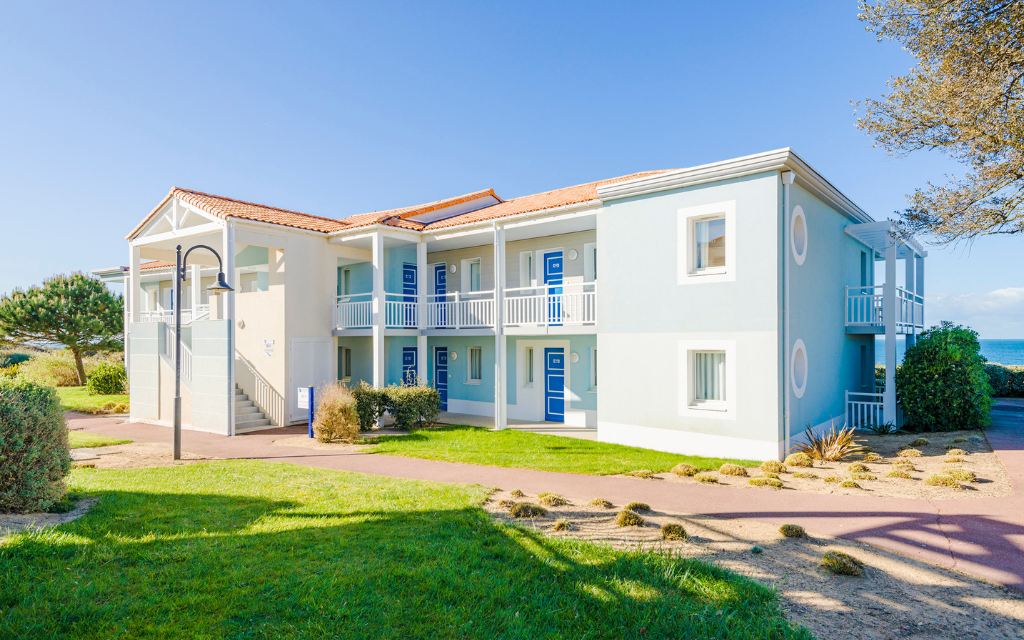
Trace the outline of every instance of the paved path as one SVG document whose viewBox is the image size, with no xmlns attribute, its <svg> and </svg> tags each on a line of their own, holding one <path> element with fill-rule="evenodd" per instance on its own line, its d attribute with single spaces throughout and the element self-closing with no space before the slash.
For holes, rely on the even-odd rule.
<svg viewBox="0 0 1024 640">
<path fill-rule="evenodd" d="M 1006 467 L 1015 491 L 1010 497 L 951 500 L 923 500 L 858 496 L 838 496 L 793 492 L 758 492 L 746 489 L 659 482 L 623 477 L 604 477 L 502 468 L 352 452 L 327 451 L 272 445 L 272 441 L 288 433 L 304 433 L 305 428 L 284 428 L 231 438 L 189 431 L 183 432 L 183 450 L 224 458 L 254 458 L 385 476 L 519 488 L 531 494 L 550 490 L 581 501 L 600 496 L 619 504 L 635 500 L 646 502 L 657 510 L 784 524 L 797 523 L 814 533 L 854 539 L 1024 591 L 1024 400 L 1003 401 L 993 409 L 993 424 L 986 432 L 990 442 Z M 69 414 L 70 428 L 146 442 L 169 442 L 172 434 L 167 427 L 125 423 L 110 418 Z"/>
</svg>

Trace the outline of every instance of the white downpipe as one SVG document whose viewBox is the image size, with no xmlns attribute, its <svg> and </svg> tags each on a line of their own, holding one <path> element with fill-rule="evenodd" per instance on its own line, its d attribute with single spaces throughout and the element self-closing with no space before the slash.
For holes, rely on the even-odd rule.
<svg viewBox="0 0 1024 640">
<path fill-rule="evenodd" d="M 785 171 L 781 173 L 783 188 L 784 227 L 782 248 L 784 256 L 783 263 L 784 276 L 783 281 L 784 292 L 783 301 L 784 327 L 784 347 L 782 355 L 783 364 L 784 410 L 783 420 L 784 424 L 784 449 L 780 456 L 783 460 L 790 450 L 791 428 L 791 410 L 790 360 L 791 354 L 790 321 L 790 239 L 792 219 L 790 189 L 796 174 L 792 171 Z"/>
<path fill-rule="evenodd" d="M 235 436 L 235 386 L 236 382 L 235 373 L 234 355 L 236 350 L 235 327 L 235 290 L 224 293 L 225 317 L 228 322 L 228 404 L 229 436 Z M 235 253 L 234 226 L 232 221 L 229 217 L 226 221 L 223 237 L 223 258 L 225 279 L 232 288 L 236 288 L 235 277 Z"/>
<path fill-rule="evenodd" d="M 507 284 L 505 273 L 505 229 L 495 221 L 493 225 L 494 233 L 495 293 L 494 315 L 495 337 L 495 430 L 501 430 L 507 428 L 507 396 L 505 359 L 507 342 L 504 330 L 504 289 Z"/>
<path fill-rule="evenodd" d="M 883 289 L 883 317 L 885 336 L 885 384 L 883 414 L 884 422 L 896 424 L 896 399 L 894 375 L 897 362 L 896 341 L 896 333 L 898 306 L 896 282 L 897 239 L 891 234 L 888 238 L 885 254 L 885 281 Z"/>
<path fill-rule="evenodd" d="M 378 232 L 372 235 L 372 271 L 373 282 L 372 289 L 373 385 L 378 388 L 384 387 L 386 383 L 385 360 L 385 349 L 384 336 L 386 303 L 384 287 L 385 274 L 384 253 L 384 235 Z"/>
</svg>

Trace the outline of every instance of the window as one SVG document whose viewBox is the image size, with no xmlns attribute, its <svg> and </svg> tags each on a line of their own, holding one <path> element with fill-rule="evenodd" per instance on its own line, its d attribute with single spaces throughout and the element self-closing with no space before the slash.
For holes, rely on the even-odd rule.
<svg viewBox="0 0 1024 640">
<path fill-rule="evenodd" d="M 519 286 L 524 288 L 532 286 L 534 269 L 533 264 L 534 257 L 532 252 L 520 252 L 520 271 Z"/>
<path fill-rule="evenodd" d="M 712 270 L 723 270 L 726 266 L 726 259 L 725 217 L 718 217 L 694 221 L 694 272 L 704 272 Z"/>
<path fill-rule="evenodd" d="M 597 348 L 592 348 L 590 351 L 590 391 L 597 391 L 598 379 L 598 369 Z"/>
<path fill-rule="evenodd" d="M 479 259 L 470 263 L 469 268 L 469 290 L 474 292 L 481 290 L 481 281 L 480 277 L 481 265 Z"/>
<path fill-rule="evenodd" d="M 586 243 L 584 246 L 584 282 L 591 282 L 596 281 L 597 277 L 597 247 L 596 243 Z"/>
<path fill-rule="evenodd" d="M 719 420 L 736 420 L 737 395 L 737 352 L 735 340 L 679 340 L 678 345 L 678 405 L 680 417 Z"/>
<path fill-rule="evenodd" d="M 352 368 L 351 349 L 347 347 L 339 347 L 339 379 L 346 382 L 351 380 L 352 374 Z"/>
<path fill-rule="evenodd" d="M 694 403 L 724 402 L 726 398 L 725 385 L 725 352 L 695 352 L 694 357 Z"/>
<path fill-rule="evenodd" d="M 342 268 L 341 272 L 341 276 L 339 280 L 339 296 L 348 296 L 352 294 L 351 275 L 351 268 Z"/>
<path fill-rule="evenodd" d="M 532 386 L 534 381 L 534 349 L 531 347 L 527 347 L 525 355 L 525 386 Z"/>
<path fill-rule="evenodd" d="M 703 284 L 736 280 L 737 254 L 735 230 L 735 200 L 679 209 L 677 220 L 677 284 Z"/>
<path fill-rule="evenodd" d="M 482 347 L 469 347 L 469 354 L 468 362 L 469 370 L 469 384 L 479 384 L 482 380 Z"/>
</svg>

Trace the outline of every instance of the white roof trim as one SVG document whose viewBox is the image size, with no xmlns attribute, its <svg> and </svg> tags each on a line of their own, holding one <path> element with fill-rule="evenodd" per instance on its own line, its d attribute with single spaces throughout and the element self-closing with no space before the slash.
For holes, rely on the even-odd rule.
<svg viewBox="0 0 1024 640">
<path fill-rule="evenodd" d="M 874 222 L 873 218 L 861 209 L 789 148 L 776 150 L 635 179 L 597 187 L 598 196 L 605 202 L 623 198 L 639 196 L 701 184 L 746 176 L 776 170 L 791 170 L 796 173 L 799 184 L 827 202 L 855 222 L 862 223 Z"/>
</svg>

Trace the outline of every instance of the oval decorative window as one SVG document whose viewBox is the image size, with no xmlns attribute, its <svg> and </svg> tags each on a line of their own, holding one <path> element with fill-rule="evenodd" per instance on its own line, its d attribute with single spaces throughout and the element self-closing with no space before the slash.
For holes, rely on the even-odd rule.
<svg viewBox="0 0 1024 640">
<path fill-rule="evenodd" d="M 798 265 L 802 265 L 807 255 L 808 241 L 808 231 L 806 218 L 802 209 L 799 205 L 794 208 L 792 217 L 790 238 L 794 259 Z"/>
<path fill-rule="evenodd" d="M 802 340 L 798 338 L 794 345 L 791 358 L 791 382 L 794 394 L 797 398 L 801 398 L 805 392 L 808 379 L 808 360 L 805 346 Z"/>
</svg>

